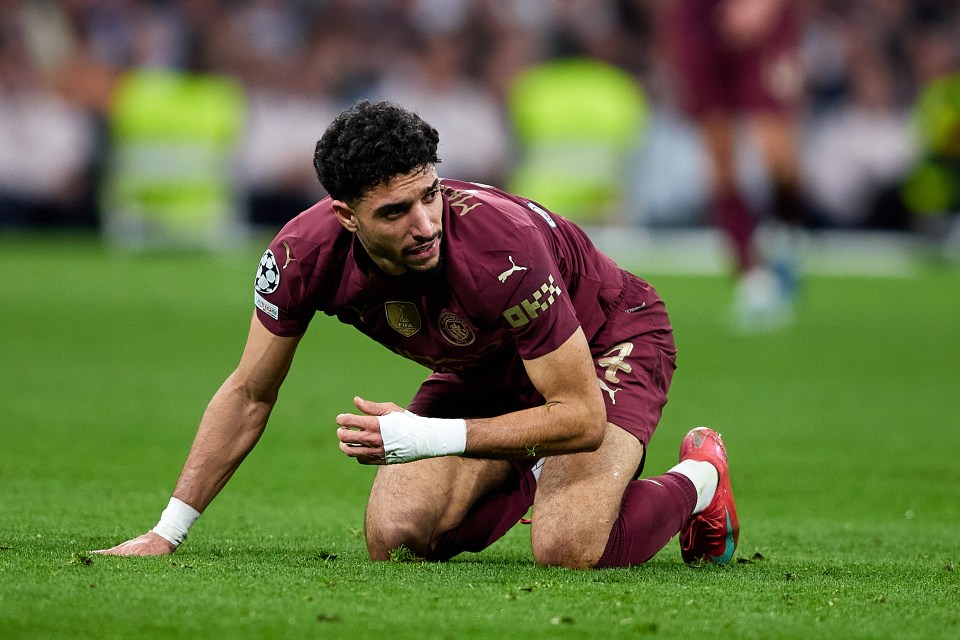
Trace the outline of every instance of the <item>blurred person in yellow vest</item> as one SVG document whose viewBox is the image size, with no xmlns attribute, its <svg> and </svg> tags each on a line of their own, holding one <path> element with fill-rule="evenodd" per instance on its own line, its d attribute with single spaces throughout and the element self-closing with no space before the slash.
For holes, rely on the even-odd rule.
<svg viewBox="0 0 960 640">
<path fill-rule="evenodd" d="M 647 110 L 646 96 L 639 82 L 627 72 L 602 60 L 585 57 L 567 57 L 541 63 L 527 68 L 515 78 L 509 92 L 508 103 L 520 154 L 519 162 L 511 179 L 510 189 L 539 202 L 559 213 L 582 224 L 598 224 L 615 222 L 622 217 L 622 194 L 625 177 L 625 160 L 638 146 L 646 120 Z"/>
<path fill-rule="evenodd" d="M 130 70 L 118 81 L 109 114 L 110 148 L 101 204 L 104 232 L 110 241 L 129 248 L 188 247 L 227 248 L 242 236 L 244 216 L 236 178 L 237 147 L 242 134 L 245 115 L 245 95 L 242 86 L 231 77 L 214 73 L 143 67 Z"/>
<path fill-rule="evenodd" d="M 942 245 L 947 257 L 960 261 L 960 71 L 933 78 L 921 91 L 914 108 L 913 119 L 920 148 L 920 158 L 904 181 L 901 190 L 902 197 L 918 228 L 937 245 Z"/>
<path fill-rule="evenodd" d="M 941 7 L 939 11 L 927 12 L 916 30 L 911 56 L 919 87 L 911 115 L 918 157 L 900 185 L 899 194 L 912 227 L 920 232 L 929 243 L 934 258 L 944 258 L 960 263 L 960 51 L 954 17 L 957 11 Z"/>
</svg>

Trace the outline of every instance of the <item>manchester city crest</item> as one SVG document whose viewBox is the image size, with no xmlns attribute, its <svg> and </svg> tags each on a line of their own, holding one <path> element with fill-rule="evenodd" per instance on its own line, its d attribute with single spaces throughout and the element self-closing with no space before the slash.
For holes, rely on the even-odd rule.
<svg viewBox="0 0 960 640">
<path fill-rule="evenodd" d="M 417 307 L 413 303 L 401 301 L 390 301 L 385 303 L 385 311 L 388 323 L 395 330 L 405 337 L 409 337 L 416 333 L 421 327 L 421 321 Z"/>
<path fill-rule="evenodd" d="M 460 316 L 451 312 L 445 312 L 440 315 L 438 324 L 441 333 L 447 341 L 457 346 L 466 346 L 472 344 L 475 340 L 475 336 L 472 330 Z"/>
</svg>

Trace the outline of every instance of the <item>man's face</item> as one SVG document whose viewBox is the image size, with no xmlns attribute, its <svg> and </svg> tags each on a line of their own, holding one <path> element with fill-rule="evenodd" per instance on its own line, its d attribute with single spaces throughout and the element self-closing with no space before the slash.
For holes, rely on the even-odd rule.
<svg viewBox="0 0 960 640">
<path fill-rule="evenodd" d="M 396 176 L 386 184 L 371 189 L 352 207 L 341 201 L 334 200 L 333 207 L 342 225 L 355 234 L 364 248 L 376 264 L 388 275 L 399 275 L 407 271 L 427 271 L 439 265 L 442 230 L 442 200 L 439 194 L 439 181 L 435 167 L 429 166 L 409 173 Z"/>
</svg>

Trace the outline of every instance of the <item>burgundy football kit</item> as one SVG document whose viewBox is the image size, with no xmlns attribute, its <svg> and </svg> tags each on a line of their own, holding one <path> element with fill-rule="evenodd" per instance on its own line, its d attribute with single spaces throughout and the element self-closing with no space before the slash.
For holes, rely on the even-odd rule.
<svg viewBox="0 0 960 640">
<path fill-rule="evenodd" d="M 589 343 L 609 421 L 634 435 L 646 446 L 657 426 L 675 366 L 676 351 L 664 303 L 649 284 L 622 269 L 594 246 L 581 228 L 531 202 L 485 185 L 443 179 L 443 230 L 440 266 L 430 271 L 387 276 L 373 263 L 353 234 L 342 228 L 327 197 L 286 224 L 263 255 L 256 279 L 255 302 L 260 323 L 277 336 L 303 334 L 316 311 L 339 318 L 389 349 L 432 370 L 407 408 L 418 415 L 440 418 L 489 417 L 540 405 L 544 400 L 527 377 L 522 362 L 555 351 L 581 326 Z M 632 564 L 646 560 L 676 534 L 693 509 L 697 497 L 690 480 L 670 472 L 655 479 L 631 482 L 600 566 Z M 443 536 L 431 559 L 445 559 L 464 551 L 480 551 L 502 535 L 522 517 L 532 503 L 536 484 L 531 461 L 516 462 L 516 480 L 480 500 L 461 524 Z"/>
<path fill-rule="evenodd" d="M 681 82 L 679 99 L 684 110 L 693 117 L 700 118 L 715 110 L 782 111 L 795 108 L 799 96 L 797 82 L 800 36 L 799 17 L 796 8 L 787 1 L 766 34 L 756 42 L 744 47 L 735 46 L 726 41 L 719 25 L 722 6 L 727 0 L 669 0 L 659 15 L 660 26 L 666 54 L 677 72 L 676 79 Z"/>
<path fill-rule="evenodd" d="M 665 55 L 672 67 L 671 79 L 675 84 L 677 102 L 686 114 L 702 126 L 706 126 L 715 140 L 718 135 L 717 122 L 762 114 L 782 118 L 797 111 L 803 91 L 803 72 L 800 57 L 801 25 L 799 11 L 794 2 L 782 2 L 767 25 L 768 29 L 748 42 L 739 41 L 723 27 L 724 15 L 737 0 L 666 0 L 658 14 L 659 30 Z M 736 253 L 738 269 L 748 272 L 757 260 L 754 243 L 758 217 L 739 188 L 721 184 L 711 208 L 714 221 L 726 231 Z M 778 184 L 778 175 L 773 175 L 773 208 L 781 219 L 793 225 L 804 214 L 792 184 Z"/>
</svg>

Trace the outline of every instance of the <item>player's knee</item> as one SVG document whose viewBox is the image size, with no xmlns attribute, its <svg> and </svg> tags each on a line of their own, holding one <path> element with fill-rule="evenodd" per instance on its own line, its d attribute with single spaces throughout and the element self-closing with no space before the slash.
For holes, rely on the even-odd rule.
<svg viewBox="0 0 960 640">
<path fill-rule="evenodd" d="M 557 566 L 572 569 L 586 569 L 595 566 L 603 552 L 603 547 L 593 544 L 586 540 L 570 535 L 554 535 L 535 536 L 532 541 L 534 559 L 538 564 L 546 566 Z"/>
<path fill-rule="evenodd" d="M 381 523 L 372 526 L 368 523 L 365 534 L 369 556 L 374 560 L 389 560 L 393 554 L 397 553 L 404 549 L 419 557 L 426 557 L 429 552 L 430 539 L 419 528 L 402 522 L 392 522 L 390 523 Z"/>
</svg>

